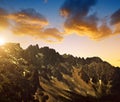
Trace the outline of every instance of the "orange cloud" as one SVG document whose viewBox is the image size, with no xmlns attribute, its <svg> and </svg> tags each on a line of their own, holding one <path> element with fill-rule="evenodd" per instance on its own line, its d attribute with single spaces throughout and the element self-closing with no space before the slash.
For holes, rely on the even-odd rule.
<svg viewBox="0 0 120 102">
<path fill-rule="evenodd" d="M 37 38 L 46 40 L 50 38 L 56 39 L 56 40 L 60 41 L 64 38 L 61 36 L 61 32 L 60 32 L 55 28 L 46 28 L 46 29 L 44 28 L 47 24 L 48 26 L 48 22 L 45 17 L 44 17 L 38 13 L 33 9 L 27 9 L 23 10 L 19 12 L 9 15 L 9 18 L 15 23 L 12 28 L 12 32 L 13 30 L 14 34 L 21 35 L 29 35 L 34 37 Z"/>
<path fill-rule="evenodd" d="M 62 34 L 58 29 L 54 28 L 45 28 L 48 24 L 49 23 L 46 18 L 35 10 L 30 8 L 29 9 L 25 9 L 21 10 L 18 12 L 16 12 L 8 14 L 4 9 L 0 8 L 0 28 L 8 28 L 6 27 L 10 26 L 12 32 L 17 35 L 19 36 L 20 35 L 27 36 L 25 35 L 31 36 L 38 39 L 42 39 L 46 41 L 48 40 L 50 41 L 54 40 L 52 41 L 61 41 L 63 39 Z"/>
<path fill-rule="evenodd" d="M 23 10 L 19 12 L 13 14 L 8 17 L 11 18 L 15 24 L 12 29 L 12 32 L 13 30 L 14 34 L 21 35 L 29 35 L 34 37 L 38 39 L 38 38 L 41 39 L 47 40 L 51 38 L 58 40 L 56 41 L 60 41 L 64 38 L 61 36 L 61 32 L 60 32 L 55 28 L 45 28 L 47 29 L 43 28 L 47 25 L 48 25 L 48 22 L 45 17 L 38 13 L 33 9 L 27 9 Z"/>
<path fill-rule="evenodd" d="M 34 10 L 35 9 L 30 8 L 28 9 L 24 9 L 18 12 L 10 14 L 9 17 L 9 18 L 13 20 L 17 23 L 24 23 L 34 25 L 41 25 L 42 26 L 43 25 L 44 26 L 48 24 L 48 22 L 46 18 L 42 15 Z"/>
<path fill-rule="evenodd" d="M 65 23 L 64 26 L 65 32 L 68 34 L 76 33 L 78 35 L 83 36 L 87 36 L 92 39 L 95 40 L 99 40 L 105 38 L 109 36 L 115 35 L 115 33 L 113 33 L 109 26 L 105 23 L 102 23 L 102 25 L 98 27 L 94 23 L 92 24 L 85 22 L 73 22 L 68 25 Z"/>
<path fill-rule="evenodd" d="M 0 30 L 7 28 L 9 24 L 7 18 L 8 13 L 7 12 L 5 9 L 1 8 L 0 9 Z"/>
<path fill-rule="evenodd" d="M 12 25 L 12 29 L 15 34 L 18 34 L 27 35 L 25 34 L 33 36 L 39 34 L 40 30 L 44 28 L 43 27 L 47 25 L 48 23 L 48 22 L 45 17 L 44 17 L 33 9 L 25 9 L 20 11 L 16 13 L 14 13 L 9 15 L 9 19 L 11 19 L 14 24 Z"/>
<path fill-rule="evenodd" d="M 95 5 L 97 0 L 66 0 L 60 10 L 61 15 L 66 19 L 64 23 L 64 34 L 62 32 L 55 28 L 47 28 L 47 26 L 49 23 L 45 17 L 35 10 L 30 8 L 28 9 L 23 9 L 17 12 L 15 12 L 8 14 L 7 11 L 2 8 L 0 8 L 0 29 L 8 28 L 9 27 L 13 33 L 19 36 L 20 35 L 26 36 L 31 36 L 38 39 L 42 39 L 48 42 L 57 41 L 62 41 L 65 33 L 66 34 L 70 34 L 75 33 L 81 36 L 86 36 L 90 38 L 95 40 L 99 40 L 104 38 L 118 34 L 120 34 L 120 9 L 113 13 L 107 22 L 106 17 L 104 20 L 100 20 L 97 16 L 97 13 L 89 13 L 91 7 Z"/>
<path fill-rule="evenodd" d="M 114 26 L 114 33 L 116 34 L 120 34 L 120 23 L 116 24 Z"/>
<path fill-rule="evenodd" d="M 49 28 L 45 29 L 42 33 L 43 33 L 43 37 L 46 38 L 46 37 L 58 39 L 56 40 L 61 41 L 63 40 L 63 33 L 58 30 L 59 29 L 53 28 Z"/>
<path fill-rule="evenodd" d="M 119 27 L 120 23 L 117 22 L 120 22 L 120 10 L 116 11 L 111 17 L 112 18 L 111 25 L 106 19 L 105 17 L 104 20 L 100 20 L 96 15 L 96 13 L 89 13 L 89 12 L 91 8 L 91 7 L 95 5 L 97 0 L 66 0 L 62 6 L 60 10 L 61 15 L 66 18 L 66 21 L 64 23 L 64 29 L 66 33 L 66 34 L 70 34 L 75 33 L 81 36 L 87 36 L 92 39 L 97 40 L 98 40 L 111 36 L 115 35 L 119 33 L 120 35 L 120 29 Z M 115 30 L 111 29 L 111 28 L 112 24 Z M 101 26 L 100 24 L 101 22 Z"/>
</svg>

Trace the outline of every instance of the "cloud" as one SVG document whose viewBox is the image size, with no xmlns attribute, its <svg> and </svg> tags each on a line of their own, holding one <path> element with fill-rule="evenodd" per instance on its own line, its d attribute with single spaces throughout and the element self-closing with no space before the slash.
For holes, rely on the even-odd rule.
<svg viewBox="0 0 120 102">
<path fill-rule="evenodd" d="M 7 19 L 7 16 L 8 14 L 6 10 L 2 8 L 0 8 L 0 30 L 5 29 L 7 26 L 8 28 L 9 23 Z"/>
<path fill-rule="evenodd" d="M 116 34 L 120 34 L 120 9 L 119 9 L 111 15 L 111 22 L 110 22 L 114 29 L 113 33 Z"/>
<path fill-rule="evenodd" d="M 46 28 L 46 27 L 49 23 L 45 17 L 39 13 L 34 9 L 31 8 L 27 9 L 23 9 L 17 12 L 15 12 L 8 14 L 4 9 L 0 8 L 0 27 L 7 28 L 9 25 L 11 29 L 12 33 L 17 35 L 20 36 L 20 35 L 27 36 L 25 35 L 31 36 L 35 38 L 45 40 L 45 41 L 49 39 L 50 41 L 50 39 L 54 41 L 61 41 L 63 38 L 61 34 L 62 34 L 58 29 L 54 28 Z"/>
<path fill-rule="evenodd" d="M 62 37 L 63 33 L 58 30 L 59 29 L 53 28 L 49 28 L 45 29 L 42 33 L 43 33 L 43 38 L 49 37 L 50 38 L 54 38 L 60 41 L 64 40 L 63 39 L 63 35 Z M 50 41 L 50 40 L 49 39 L 49 41 Z M 51 41 L 52 43 L 52 40 Z"/>
<path fill-rule="evenodd" d="M 120 34 L 120 9 L 119 9 L 109 16 L 107 16 L 102 19 L 98 18 L 97 16 L 97 12 L 93 12 L 92 9 L 92 8 L 97 2 L 97 0 L 65 0 L 65 2 L 63 4 L 60 9 L 61 17 L 62 15 L 65 19 L 64 26 L 64 34 L 57 29 L 58 28 L 47 28 L 47 26 L 49 23 L 47 19 L 41 14 L 34 9 L 30 8 L 26 9 L 21 9 L 20 11 L 9 13 L 4 9 L 2 8 L 0 8 L 0 29 L 8 28 L 9 27 L 13 33 L 19 36 L 21 35 L 26 36 L 31 36 L 38 39 L 42 39 L 48 42 L 57 41 L 62 41 L 65 33 L 66 34 L 71 34 L 75 33 L 80 36 L 86 36 L 90 38 L 95 40 L 99 40 L 111 36 L 118 34 Z"/>
<path fill-rule="evenodd" d="M 120 9 L 119 9 L 111 15 L 111 23 L 112 25 L 120 23 Z"/>
<path fill-rule="evenodd" d="M 21 10 L 20 12 L 15 13 L 11 15 L 10 14 L 10 18 L 14 21 L 12 22 L 15 22 L 15 24 L 12 30 L 15 33 L 13 34 L 22 35 L 29 35 L 34 37 L 38 39 L 39 37 L 39 39 L 43 39 L 45 40 L 50 38 L 57 39 L 55 40 L 61 41 L 62 37 L 62 36 L 58 34 L 62 34 L 57 30 L 59 29 L 53 28 L 46 28 L 45 30 L 45 28 L 48 24 L 49 23 L 45 17 L 38 13 L 33 9 L 23 9 L 25 10 Z"/>
<path fill-rule="evenodd" d="M 49 0 L 44 0 L 45 3 L 49 2 L 47 1 Z"/>
<path fill-rule="evenodd" d="M 12 27 L 15 34 L 24 34 L 22 35 L 26 34 L 34 36 L 34 35 L 38 34 L 40 30 L 44 28 L 44 25 L 45 27 L 48 23 L 48 22 L 45 17 L 41 15 L 41 14 L 37 12 L 33 9 L 29 8 L 30 9 L 24 9 L 18 12 L 10 14 L 9 17 L 9 19 L 11 19 L 13 23 Z"/>
<path fill-rule="evenodd" d="M 91 7 L 95 5 L 96 4 L 96 0 L 66 0 L 62 6 L 61 9 L 61 14 L 64 16 L 75 17 L 79 16 L 77 17 L 83 17 L 87 15 Z"/>
<path fill-rule="evenodd" d="M 113 33 L 108 22 L 106 18 L 100 19 L 97 17 L 97 13 L 94 13 L 90 12 L 92 7 L 97 3 L 97 0 L 66 0 L 60 9 L 60 12 L 62 16 L 66 18 L 65 22 L 64 23 L 64 28 L 66 33 L 69 34 L 75 33 L 81 36 L 87 36 L 92 39 L 97 40 L 99 40 L 105 38 L 109 36 L 115 35 L 115 33 Z M 120 17 L 115 17 L 119 20 Z"/>
</svg>

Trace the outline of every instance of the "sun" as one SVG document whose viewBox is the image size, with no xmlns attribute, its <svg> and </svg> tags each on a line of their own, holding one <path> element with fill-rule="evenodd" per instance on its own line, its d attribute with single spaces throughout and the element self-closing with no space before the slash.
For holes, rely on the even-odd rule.
<svg viewBox="0 0 120 102">
<path fill-rule="evenodd" d="M 5 39 L 4 38 L 0 38 L 0 45 L 4 45 L 5 43 Z"/>
</svg>

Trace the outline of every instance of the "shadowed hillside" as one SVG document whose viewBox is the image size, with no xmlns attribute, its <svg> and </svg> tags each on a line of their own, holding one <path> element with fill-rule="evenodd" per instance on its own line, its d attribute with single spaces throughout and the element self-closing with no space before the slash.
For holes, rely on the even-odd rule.
<svg viewBox="0 0 120 102">
<path fill-rule="evenodd" d="M 65 54 L 61 55 L 53 49 L 48 48 L 50 47 L 44 47 L 40 48 L 38 47 L 40 46 L 36 45 L 35 46 L 31 45 L 26 49 L 21 49 L 20 44 L 12 43 L 8 43 L 3 46 L 0 46 L 0 102 L 118 102 L 120 99 L 120 69 L 111 65 L 107 62 L 104 61 L 98 57 L 86 58 L 86 59 Z"/>
</svg>

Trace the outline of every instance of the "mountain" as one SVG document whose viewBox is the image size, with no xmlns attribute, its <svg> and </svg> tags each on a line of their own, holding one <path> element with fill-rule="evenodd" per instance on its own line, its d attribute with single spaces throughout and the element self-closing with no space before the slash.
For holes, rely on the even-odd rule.
<svg viewBox="0 0 120 102">
<path fill-rule="evenodd" d="M 0 47 L 0 102 L 118 102 L 120 99 L 120 69 L 119 67 L 115 67 L 111 65 L 107 62 L 98 57 L 86 58 L 75 57 L 71 55 L 66 55 L 68 54 L 61 55 L 53 49 L 46 47 L 39 48 L 39 46 L 37 45 L 31 45 L 27 48 L 26 49 L 22 49 L 18 43 L 8 43 Z"/>
</svg>

